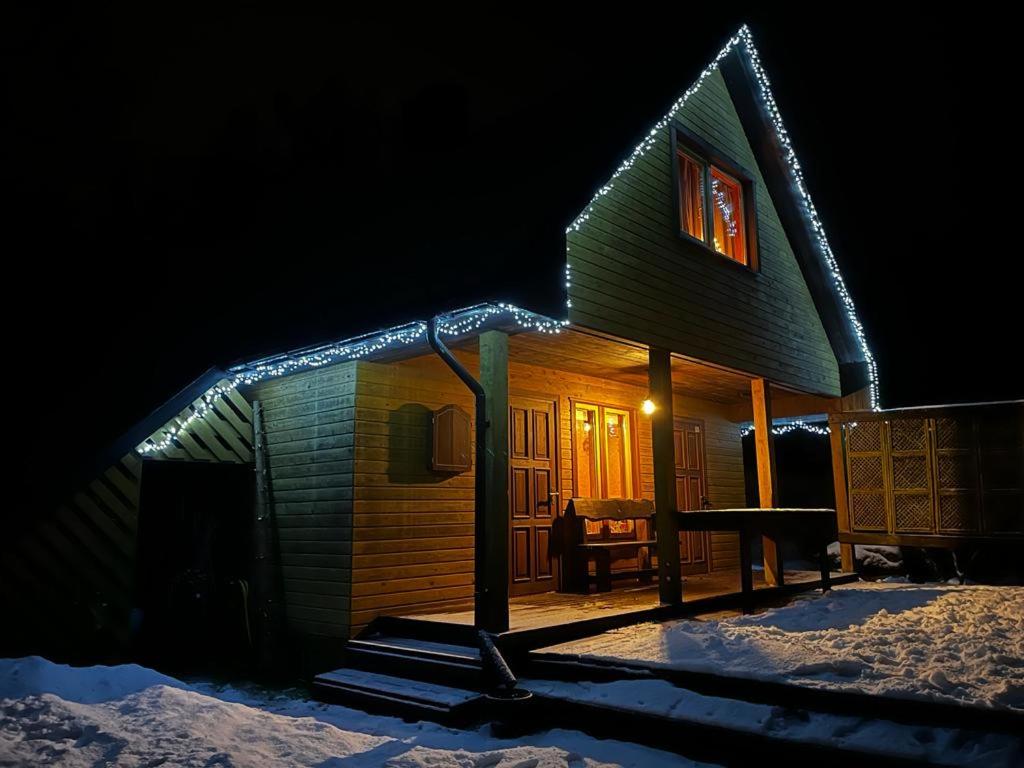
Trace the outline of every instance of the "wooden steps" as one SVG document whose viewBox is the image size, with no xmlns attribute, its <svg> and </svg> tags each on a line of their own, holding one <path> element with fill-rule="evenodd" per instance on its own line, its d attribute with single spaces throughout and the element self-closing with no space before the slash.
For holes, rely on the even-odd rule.
<svg viewBox="0 0 1024 768">
<path fill-rule="evenodd" d="M 479 649 L 467 643 L 468 637 L 453 638 L 425 631 L 420 622 L 383 622 L 377 621 L 357 638 L 347 642 L 345 650 L 346 667 L 321 674 L 313 679 L 313 691 L 319 697 L 373 711 L 410 718 L 431 720 L 449 725 L 468 722 L 480 716 L 481 707 L 471 707 L 482 698 L 481 662 Z"/>
<path fill-rule="evenodd" d="M 624 680 L 664 680 L 679 688 L 703 695 L 805 711 L 845 716 L 877 718 L 907 725 L 971 729 L 984 732 L 1024 733 L 1024 717 L 1015 712 L 967 706 L 943 701 L 885 697 L 855 690 L 816 688 L 786 682 L 762 680 L 724 674 L 649 666 L 639 662 L 602 660 L 542 651 L 532 651 L 520 668 L 533 679 L 567 681 L 610 682 Z"/>
<path fill-rule="evenodd" d="M 469 689 L 478 689 L 481 684 L 481 666 L 479 650 L 472 647 L 416 638 L 387 635 L 350 640 L 346 646 L 346 660 L 348 667 L 373 672 L 384 673 L 424 682 Z"/>
<path fill-rule="evenodd" d="M 475 719 L 479 710 L 478 704 L 483 697 L 480 692 L 359 669 L 345 668 L 319 674 L 314 680 L 312 687 L 317 697 L 368 711 L 411 719 L 426 719 L 449 725 L 465 724 Z"/>
</svg>

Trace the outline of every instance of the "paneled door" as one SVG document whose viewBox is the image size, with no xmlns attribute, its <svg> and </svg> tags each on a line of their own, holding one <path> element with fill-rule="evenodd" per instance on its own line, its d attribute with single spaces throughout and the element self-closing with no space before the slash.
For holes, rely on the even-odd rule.
<svg viewBox="0 0 1024 768">
<path fill-rule="evenodd" d="M 701 422 L 682 419 L 676 419 L 674 433 L 675 467 L 677 502 L 680 510 L 698 510 L 702 508 L 707 493 L 705 471 L 705 451 L 703 426 Z M 709 569 L 709 533 L 699 531 L 685 531 L 680 533 L 680 562 L 683 575 L 707 573 Z"/>
<path fill-rule="evenodd" d="M 509 489 L 510 511 L 510 591 L 513 596 L 554 590 L 556 586 L 556 565 L 550 554 L 552 525 L 560 510 L 560 498 L 558 490 L 558 450 L 556 434 L 556 406 L 554 401 L 512 398 L 510 402 L 510 484 Z"/>
</svg>

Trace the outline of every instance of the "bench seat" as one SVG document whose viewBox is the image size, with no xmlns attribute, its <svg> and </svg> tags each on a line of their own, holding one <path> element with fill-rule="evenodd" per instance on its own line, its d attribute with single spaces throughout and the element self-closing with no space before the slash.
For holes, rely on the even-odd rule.
<svg viewBox="0 0 1024 768">
<path fill-rule="evenodd" d="M 596 583 L 597 592 L 611 591 L 613 578 L 637 578 L 643 583 L 649 583 L 656 572 L 655 568 L 644 567 L 613 573 L 611 567 L 613 551 L 632 550 L 639 560 L 639 550 L 652 550 L 657 544 L 655 538 L 587 540 L 586 522 L 619 521 L 645 522 L 649 536 L 653 529 L 654 505 L 649 499 L 600 499 L 572 498 L 565 511 L 563 532 L 564 540 L 561 551 L 563 558 L 563 589 L 588 594 L 591 583 Z M 595 567 L 594 575 L 589 574 L 589 564 L 592 560 Z"/>
<path fill-rule="evenodd" d="M 621 547 L 647 547 L 656 545 L 656 540 L 632 540 L 624 539 L 624 540 L 589 542 L 576 545 L 582 549 L 611 549 Z"/>
</svg>

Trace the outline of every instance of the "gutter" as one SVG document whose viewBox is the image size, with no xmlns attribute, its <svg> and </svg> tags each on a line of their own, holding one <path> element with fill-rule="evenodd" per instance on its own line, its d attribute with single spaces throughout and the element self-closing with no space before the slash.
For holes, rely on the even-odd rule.
<svg viewBox="0 0 1024 768">
<path fill-rule="evenodd" d="M 486 393 L 483 387 L 453 355 L 440 338 L 438 330 L 438 319 L 436 315 L 428 321 L 426 337 L 432 349 L 458 377 L 474 395 L 476 424 L 475 441 L 474 545 L 474 627 L 477 631 L 480 651 L 483 683 L 502 697 L 519 695 L 516 689 L 517 680 L 488 632 L 494 628 L 486 626 L 485 599 L 498 599 L 507 600 L 507 596 L 486 595 L 485 582 L 486 501 L 488 490 L 486 466 L 486 432 L 489 427 L 486 411 Z"/>
<path fill-rule="evenodd" d="M 438 317 L 434 316 L 427 323 L 427 339 L 432 349 L 458 377 L 474 395 L 476 424 L 475 439 L 474 543 L 474 625 L 477 630 L 486 629 L 483 625 L 483 606 L 486 598 L 483 592 L 485 565 L 486 494 L 487 496 L 485 434 L 488 427 L 486 413 L 486 396 L 484 388 L 452 354 L 440 338 L 438 331 Z"/>
</svg>

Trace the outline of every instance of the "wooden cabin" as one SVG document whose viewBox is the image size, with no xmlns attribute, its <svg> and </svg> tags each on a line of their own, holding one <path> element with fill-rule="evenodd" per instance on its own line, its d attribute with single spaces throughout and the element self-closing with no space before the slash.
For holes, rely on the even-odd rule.
<svg viewBox="0 0 1024 768">
<path fill-rule="evenodd" d="M 130 433 L 58 512 L 4 548 L 2 587 L 8 599 L 102 596 L 112 632 L 127 643 L 141 570 L 151 567 L 174 532 L 151 519 L 174 520 L 167 494 L 186 493 L 165 477 L 146 487 L 156 465 L 255 465 L 257 482 L 233 476 L 240 505 L 258 504 L 260 563 L 274 555 L 288 633 L 305 647 L 336 649 L 380 616 L 449 615 L 497 631 L 508 628 L 510 605 L 556 606 L 567 615 L 590 598 L 568 591 L 566 563 L 580 545 L 607 544 L 614 594 L 644 595 L 645 606 L 677 602 L 713 583 L 738 585 L 739 547 L 735 531 L 684 531 L 673 521 L 676 511 L 743 507 L 745 499 L 741 428 L 752 423 L 756 433 L 761 507 L 776 507 L 772 423 L 876 405 L 875 369 L 859 323 L 809 195 L 747 29 L 743 27 L 654 127 L 637 126 L 643 138 L 566 230 L 564 314 L 547 315 L 495 302 L 415 320 L 404 326 L 208 373 Z M 571 532 L 564 515 L 573 498 L 644 502 L 653 513 L 575 516 Z M 784 578 L 767 540 L 765 579 L 778 585 Z M 597 578 L 603 555 L 587 560 L 585 574 Z M 484 396 L 480 412 L 472 382 Z"/>
</svg>

